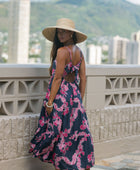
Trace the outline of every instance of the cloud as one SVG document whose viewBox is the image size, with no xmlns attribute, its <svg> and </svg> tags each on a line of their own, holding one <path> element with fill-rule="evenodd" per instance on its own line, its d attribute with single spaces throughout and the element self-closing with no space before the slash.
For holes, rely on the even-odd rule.
<svg viewBox="0 0 140 170">
<path fill-rule="evenodd" d="M 140 5 L 140 0 L 126 0 L 132 3 Z"/>
</svg>

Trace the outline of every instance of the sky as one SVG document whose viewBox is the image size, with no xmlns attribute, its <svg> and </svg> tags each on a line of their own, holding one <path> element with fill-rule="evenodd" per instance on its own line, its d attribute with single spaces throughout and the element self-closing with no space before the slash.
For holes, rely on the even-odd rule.
<svg viewBox="0 0 140 170">
<path fill-rule="evenodd" d="M 42 1 L 50 1 L 48 0 L 30 0 L 35 2 Z M 9 1 L 11 0 L 0 0 L 0 2 L 4 2 Z"/>
<path fill-rule="evenodd" d="M 132 3 L 140 5 L 140 0 L 126 0 Z"/>
<path fill-rule="evenodd" d="M 125 0 L 127 1 L 135 4 L 140 5 L 140 0 Z M 30 0 L 33 1 L 49 1 L 47 0 Z M 0 0 L 1 1 L 10 1 L 8 0 Z"/>
</svg>

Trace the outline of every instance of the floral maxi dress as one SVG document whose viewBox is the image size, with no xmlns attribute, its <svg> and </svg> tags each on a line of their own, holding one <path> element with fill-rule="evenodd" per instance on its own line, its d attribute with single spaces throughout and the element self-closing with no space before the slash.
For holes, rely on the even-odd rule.
<svg viewBox="0 0 140 170">
<path fill-rule="evenodd" d="M 52 74 L 48 87 L 45 99 L 44 100 L 40 115 L 38 124 L 38 128 L 36 129 L 35 134 L 30 143 L 30 148 L 29 153 L 33 152 L 33 157 L 38 157 L 41 161 L 51 163 L 58 169 L 65 170 L 79 170 L 87 168 L 93 167 L 95 162 L 94 157 L 94 149 L 93 140 L 89 129 L 89 125 L 84 107 L 83 107 L 81 95 L 79 89 L 78 83 L 79 79 L 79 73 L 78 73 L 82 58 L 81 54 L 81 60 L 77 65 L 73 65 L 71 60 L 65 67 L 60 87 L 55 97 L 53 110 L 49 116 L 48 115 L 45 109 L 45 103 L 49 98 L 51 86 L 55 73 L 57 62 L 56 60 L 53 61 L 53 65 Z M 66 75 L 75 71 L 75 79 L 72 83 L 65 80 Z M 70 58 L 72 57 L 71 50 L 67 47 L 70 53 Z"/>
</svg>

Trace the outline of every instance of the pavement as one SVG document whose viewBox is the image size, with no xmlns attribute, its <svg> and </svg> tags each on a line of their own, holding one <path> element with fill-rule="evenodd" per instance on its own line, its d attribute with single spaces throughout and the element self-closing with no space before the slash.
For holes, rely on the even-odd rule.
<svg viewBox="0 0 140 170">
<path fill-rule="evenodd" d="M 132 152 L 124 154 L 109 158 L 104 159 L 97 161 L 99 160 L 95 160 L 95 166 L 90 170 L 140 170 L 140 151 L 134 151 L 136 152 Z"/>
</svg>

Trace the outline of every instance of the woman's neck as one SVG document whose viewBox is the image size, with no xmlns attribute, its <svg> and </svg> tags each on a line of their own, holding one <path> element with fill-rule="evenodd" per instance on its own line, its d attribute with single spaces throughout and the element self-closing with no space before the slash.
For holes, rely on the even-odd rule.
<svg viewBox="0 0 140 170">
<path fill-rule="evenodd" d="M 73 40 L 71 40 L 66 42 L 65 41 L 64 46 L 74 45 L 74 44 Z"/>
</svg>

